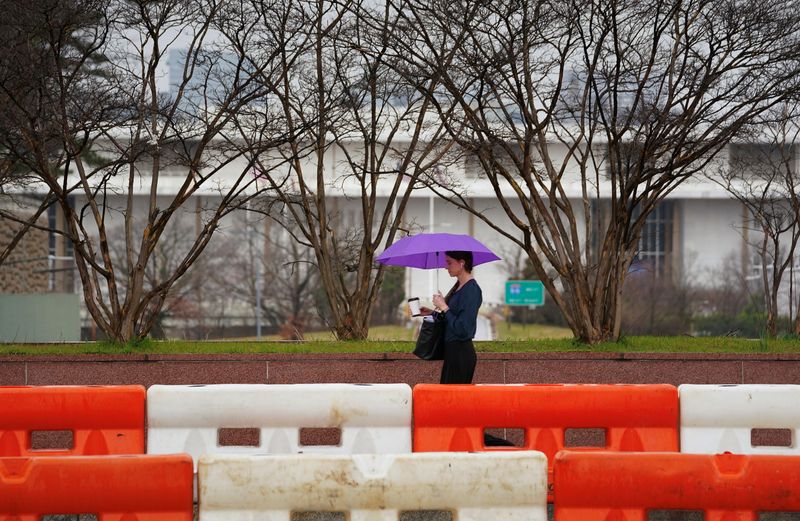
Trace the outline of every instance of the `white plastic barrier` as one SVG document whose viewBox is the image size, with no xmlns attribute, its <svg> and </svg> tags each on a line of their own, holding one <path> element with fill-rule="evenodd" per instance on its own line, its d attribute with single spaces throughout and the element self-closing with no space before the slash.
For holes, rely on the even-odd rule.
<svg viewBox="0 0 800 521">
<path fill-rule="evenodd" d="M 431 511 L 450 511 L 455 521 L 543 521 L 547 520 L 547 460 L 542 452 L 514 451 L 479 453 L 418 453 L 402 455 L 302 456 L 205 456 L 200 461 L 199 473 L 200 493 L 200 521 L 290 521 L 292 513 L 341 512 L 350 521 L 397 521 L 402 512 Z"/>
<path fill-rule="evenodd" d="M 190 453 L 196 464 L 202 454 L 224 453 L 231 454 L 282 454 L 305 453 L 338 454 L 381 453 L 411 453 L 411 388 L 405 384 L 357 385 L 353 384 L 233 385 L 177 386 L 153 385 L 147 392 L 147 454 Z M 257 429 L 259 433 L 258 444 L 250 446 L 219 446 L 217 433 L 220 428 Z M 301 428 L 340 428 L 340 445 L 300 445 Z"/>
<path fill-rule="evenodd" d="M 714 454 L 725 452 L 744 454 L 800 454 L 797 444 L 797 435 L 800 424 L 800 385 L 679 385 L 679 391 L 681 423 L 680 427 L 681 453 Z M 753 429 L 772 429 L 787 430 L 791 432 L 791 446 L 752 446 L 751 435 Z"/>
</svg>

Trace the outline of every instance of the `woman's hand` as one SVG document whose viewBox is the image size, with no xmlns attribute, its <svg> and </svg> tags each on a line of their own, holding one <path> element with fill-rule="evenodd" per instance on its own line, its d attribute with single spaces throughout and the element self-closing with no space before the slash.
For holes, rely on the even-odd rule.
<svg viewBox="0 0 800 521">
<path fill-rule="evenodd" d="M 434 310 L 430 308 L 422 306 L 421 308 L 420 306 L 420 315 L 423 316 L 427 316 L 432 315 L 432 314 Z"/>
<path fill-rule="evenodd" d="M 445 313 L 449 308 L 446 303 L 444 298 L 440 292 L 434 294 L 432 298 L 434 306 Z"/>
</svg>

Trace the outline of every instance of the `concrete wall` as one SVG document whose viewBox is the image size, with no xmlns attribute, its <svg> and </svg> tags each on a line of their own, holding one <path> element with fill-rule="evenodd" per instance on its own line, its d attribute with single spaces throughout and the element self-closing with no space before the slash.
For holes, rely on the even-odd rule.
<svg viewBox="0 0 800 521">
<path fill-rule="evenodd" d="M 75 294 L 53 293 L 43 293 L 39 294 L 0 294 L 0 342 L 74 342 L 80 340 L 79 296 Z"/>
<path fill-rule="evenodd" d="M 303 383 L 438 383 L 441 362 L 424 362 L 409 354 L 328 354 L 306 355 L 256 354 L 183 355 L 137 355 L 105 355 L 53 356 L 9 355 L 0 356 L 0 385 L 57 385 L 178 384 L 263 383 L 276 384 Z M 666 383 L 676 385 L 684 383 L 707 384 L 800 384 L 800 354 L 723 354 L 575 353 L 480 353 L 474 383 Z"/>
<path fill-rule="evenodd" d="M 679 217 L 681 221 L 683 256 L 683 273 L 691 283 L 711 285 L 717 282 L 715 275 L 723 266 L 727 258 L 732 257 L 739 263 L 744 247 L 742 236 L 742 206 L 734 200 L 710 200 L 694 199 L 682 201 L 683 214 Z"/>
</svg>

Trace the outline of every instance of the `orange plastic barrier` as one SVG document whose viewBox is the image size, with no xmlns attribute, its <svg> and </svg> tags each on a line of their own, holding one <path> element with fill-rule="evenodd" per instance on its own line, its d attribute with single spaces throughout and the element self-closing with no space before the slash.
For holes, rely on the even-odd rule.
<svg viewBox="0 0 800 521">
<path fill-rule="evenodd" d="M 547 454 L 549 466 L 549 483 L 552 491 L 552 459 L 558 451 L 565 448 L 565 432 L 569 429 L 601 429 L 605 435 L 605 447 L 568 447 L 573 450 L 656 451 L 679 451 L 679 416 L 677 387 L 668 385 L 444 385 L 422 384 L 413 388 L 413 452 L 445 451 L 536 450 Z M 483 431 L 488 428 L 524 429 L 524 444 L 519 447 L 488 447 L 484 445 Z"/>
<path fill-rule="evenodd" d="M 38 521 L 44 514 L 94 514 L 101 521 L 191 521 L 193 512 L 193 462 L 189 455 L 156 456 L 152 455 L 132 456 L 112 456 L 0 458 L 0 521 Z"/>
<path fill-rule="evenodd" d="M 26 387 L 0 387 L 0 457 L 29 456 L 132 454 L 144 454 L 145 388 L 141 386 L 51 386 Z M 32 448 L 32 434 L 36 431 L 72 431 L 72 449 L 36 450 Z"/>
<path fill-rule="evenodd" d="M 704 511 L 704 521 L 758 521 L 760 512 L 800 512 L 800 458 L 793 456 L 741 455 L 724 454 L 710 455 L 663 453 L 587 453 L 563 451 L 555 457 L 555 521 L 646 521 L 650 510 L 677 510 Z"/>
</svg>

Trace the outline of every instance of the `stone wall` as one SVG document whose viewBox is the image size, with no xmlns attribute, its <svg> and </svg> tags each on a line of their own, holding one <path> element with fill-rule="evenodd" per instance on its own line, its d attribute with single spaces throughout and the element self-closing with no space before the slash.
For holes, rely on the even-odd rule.
<svg viewBox="0 0 800 521">
<path fill-rule="evenodd" d="M 100 355 L 0 355 L 0 385 L 56 385 L 185 384 L 249 383 L 272 384 L 311 383 L 438 383 L 441 362 L 425 362 L 409 354 L 294 354 Z M 592 353 L 574 352 L 570 353 L 479 353 L 474 383 L 664 383 L 678 385 L 685 383 L 704 384 L 800 384 L 800 354 L 714 354 Z"/>
<path fill-rule="evenodd" d="M 49 252 L 48 232 L 31 228 L 17 245 L 9 257 L 0 268 L 0 293 L 40 293 L 47 292 L 49 277 L 47 256 Z M 0 219 L 0 251 L 4 250 L 11 241 L 20 225 L 7 219 Z M 2 203 L 4 210 L 14 210 L 23 218 L 29 217 L 33 210 L 21 209 L 9 200 Z M 48 226 L 46 213 L 40 217 L 38 222 L 39 226 Z"/>
</svg>

